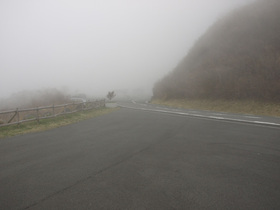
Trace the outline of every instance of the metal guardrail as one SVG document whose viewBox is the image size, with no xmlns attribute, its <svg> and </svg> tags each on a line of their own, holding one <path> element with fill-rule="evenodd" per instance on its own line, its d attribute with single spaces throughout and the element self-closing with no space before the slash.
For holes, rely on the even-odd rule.
<svg viewBox="0 0 280 210">
<path fill-rule="evenodd" d="M 96 101 L 83 102 L 77 103 L 73 103 L 57 105 L 47 106 L 34 108 L 22 109 L 11 110 L 2 112 L 0 112 L 0 127 L 6 126 L 23 123 L 26 122 L 35 121 L 39 122 L 42 119 L 53 118 L 62 115 L 73 113 L 80 111 L 88 110 L 96 108 L 104 107 L 105 105 L 105 100 L 98 100 Z"/>
</svg>

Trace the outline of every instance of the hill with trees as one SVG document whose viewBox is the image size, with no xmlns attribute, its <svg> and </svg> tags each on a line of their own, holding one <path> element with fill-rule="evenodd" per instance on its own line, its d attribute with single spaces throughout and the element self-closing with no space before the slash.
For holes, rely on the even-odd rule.
<svg viewBox="0 0 280 210">
<path fill-rule="evenodd" d="M 249 99 L 265 101 L 280 101 L 280 0 L 260 0 L 233 11 L 229 14 L 212 25 L 197 41 L 184 59 L 178 65 L 175 69 L 155 84 L 153 91 L 153 98 L 156 99 L 224 99 Z"/>
</svg>

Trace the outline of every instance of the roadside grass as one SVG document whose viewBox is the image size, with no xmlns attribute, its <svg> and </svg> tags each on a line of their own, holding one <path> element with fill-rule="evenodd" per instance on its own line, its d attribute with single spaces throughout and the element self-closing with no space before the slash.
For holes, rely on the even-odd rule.
<svg viewBox="0 0 280 210">
<path fill-rule="evenodd" d="M 280 117 L 280 103 L 271 103 L 258 101 L 248 100 L 211 100 L 207 99 L 203 100 L 204 99 L 186 100 L 181 100 L 153 100 L 152 103 L 155 104 L 159 104 L 168 106 L 173 107 L 191 109 L 206 110 L 222 112 L 237 113 L 267 116 L 275 116 Z"/>
<path fill-rule="evenodd" d="M 117 109 L 118 108 L 98 108 L 100 109 L 96 109 L 79 112 L 74 113 L 55 117 L 56 118 L 43 119 L 38 123 L 35 121 L 30 122 L 22 123 L 18 125 L 14 125 L 2 127 L 0 127 L 0 138 L 11 137 L 11 136 L 20 135 L 28 133 L 38 132 L 55 128 L 67 125 L 95 117 L 105 114 L 109 113 Z"/>
</svg>

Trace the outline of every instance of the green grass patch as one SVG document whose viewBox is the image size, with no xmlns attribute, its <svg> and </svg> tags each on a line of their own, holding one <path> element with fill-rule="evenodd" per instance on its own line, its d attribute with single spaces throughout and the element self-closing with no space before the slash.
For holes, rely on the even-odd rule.
<svg viewBox="0 0 280 210">
<path fill-rule="evenodd" d="M 14 125 L 2 127 L 0 127 L 0 138 L 8 137 L 18 135 L 29 133 L 42 131 L 51 129 L 59 127 L 78 122 L 83 120 L 88 119 L 109 113 L 117 109 L 118 108 L 98 108 L 100 109 L 96 109 L 79 112 L 71 114 L 63 115 L 55 117 L 56 118 L 43 119 L 38 123 L 35 121 L 30 122 L 22 123 L 18 125 Z"/>
<path fill-rule="evenodd" d="M 151 103 L 164 105 L 172 107 L 183 108 L 188 109 L 207 110 L 221 112 L 237 113 L 257 115 L 270 116 L 276 116 L 280 117 L 280 103 L 274 103 L 257 101 L 249 100 L 211 100 L 207 99 L 203 100 L 204 99 L 188 100 L 182 100 L 176 99 L 178 100 L 153 100 Z"/>
</svg>

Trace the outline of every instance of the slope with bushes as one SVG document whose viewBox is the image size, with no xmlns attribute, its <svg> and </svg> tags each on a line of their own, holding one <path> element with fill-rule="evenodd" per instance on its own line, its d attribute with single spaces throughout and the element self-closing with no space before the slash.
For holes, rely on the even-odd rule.
<svg viewBox="0 0 280 210">
<path fill-rule="evenodd" d="M 265 101 L 280 101 L 280 26 L 279 22 L 280 18 L 280 1 L 276 0 L 261 0 L 240 8 L 232 12 L 227 16 L 219 20 L 207 30 L 205 34 L 199 38 L 185 58 L 180 62 L 176 68 L 161 80 L 155 84 L 153 92 L 155 99 L 226 99 L 249 99 Z"/>
</svg>

